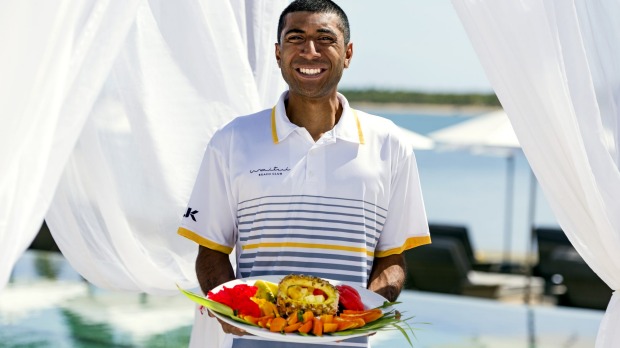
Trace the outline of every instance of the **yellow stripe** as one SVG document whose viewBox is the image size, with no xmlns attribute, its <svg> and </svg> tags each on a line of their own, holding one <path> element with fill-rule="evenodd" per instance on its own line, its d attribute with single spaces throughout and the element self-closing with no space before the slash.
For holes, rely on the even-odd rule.
<svg viewBox="0 0 620 348">
<path fill-rule="evenodd" d="M 355 109 L 352 109 L 355 117 L 358 130 L 359 142 L 361 144 L 365 144 L 365 141 L 361 126 L 361 124 L 357 113 Z"/>
<path fill-rule="evenodd" d="M 350 247 L 346 246 L 330 245 L 321 244 L 303 243 L 287 242 L 289 243 L 266 243 L 252 244 L 246 245 L 241 248 L 244 250 L 262 248 L 274 248 L 278 247 L 301 248 L 324 249 L 331 250 L 335 250 L 355 252 L 359 253 L 360 252 L 366 253 L 369 256 L 373 256 L 373 252 L 369 251 L 365 248 Z"/>
<path fill-rule="evenodd" d="M 182 236 L 187 238 L 203 246 L 213 250 L 219 251 L 226 254 L 230 254 L 232 252 L 233 248 L 228 247 L 218 244 L 207 239 L 187 229 L 180 227 L 177 233 Z"/>
<path fill-rule="evenodd" d="M 431 240 L 430 236 L 420 236 L 416 237 L 408 238 L 404 245 L 398 248 L 391 249 L 384 251 L 378 251 L 375 253 L 375 257 L 384 257 L 397 254 L 400 254 L 406 250 L 419 246 L 426 244 L 430 244 Z"/>
<path fill-rule="evenodd" d="M 272 136 L 274 143 L 274 144 L 278 144 L 279 142 L 276 125 L 275 112 L 276 109 L 275 106 L 272 108 L 271 119 L 271 124 Z"/>
</svg>

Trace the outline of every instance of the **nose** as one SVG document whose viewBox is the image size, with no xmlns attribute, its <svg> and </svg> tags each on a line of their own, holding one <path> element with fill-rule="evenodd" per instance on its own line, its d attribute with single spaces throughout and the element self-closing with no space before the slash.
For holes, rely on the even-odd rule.
<svg viewBox="0 0 620 348">
<path fill-rule="evenodd" d="M 308 40 L 305 44 L 301 53 L 301 56 L 307 59 L 309 59 L 316 58 L 321 56 L 316 47 L 314 40 Z"/>
</svg>

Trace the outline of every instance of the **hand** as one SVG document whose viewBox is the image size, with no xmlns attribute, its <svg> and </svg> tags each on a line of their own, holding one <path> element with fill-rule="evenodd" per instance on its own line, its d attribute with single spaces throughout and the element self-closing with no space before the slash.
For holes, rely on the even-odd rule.
<svg viewBox="0 0 620 348">
<path fill-rule="evenodd" d="M 229 324 L 217 318 L 217 319 L 222 327 L 223 331 L 228 334 L 236 335 L 237 336 L 250 335 L 244 330 Z M 212 311 L 208 311 L 208 315 L 211 317 L 216 317 L 210 312 Z"/>
</svg>

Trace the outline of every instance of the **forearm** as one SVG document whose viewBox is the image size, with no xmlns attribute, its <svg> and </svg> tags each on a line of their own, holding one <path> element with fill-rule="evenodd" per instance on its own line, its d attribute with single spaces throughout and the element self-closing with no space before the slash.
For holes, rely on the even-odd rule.
<svg viewBox="0 0 620 348">
<path fill-rule="evenodd" d="M 229 259 L 229 255 L 200 246 L 199 247 L 198 255 L 196 261 L 196 273 L 202 291 L 206 294 L 212 289 L 219 285 L 236 278 Z"/>
<path fill-rule="evenodd" d="M 394 302 L 398 297 L 404 285 L 406 276 L 404 256 L 400 254 L 379 258 L 375 258 L 368 285 L 368 289 L 381 295 L 389 301 Z"/>
</svg>

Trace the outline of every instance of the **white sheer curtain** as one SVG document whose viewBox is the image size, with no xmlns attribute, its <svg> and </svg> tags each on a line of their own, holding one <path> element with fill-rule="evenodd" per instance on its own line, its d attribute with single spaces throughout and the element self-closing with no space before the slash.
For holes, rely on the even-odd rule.
<svg viewBox="0 0 620 348">
<path fill-rule="evenodd" d="M 452 0 L 456 9 L 491 82 L 510 119 L 516 134 L 559 223 L 579 253 L 593 270 L 614 290 L 620 287 L 620 175 L 619 167 L 620 71 L 620 1 L 562 0 Z M 615 290 L 600 328 L 596 347 L 620 347 L 620 295 Z"/>
<path fill-rule="evenodd" d="M 58 1 L 0 1 L 0 47 L 3 52 L 0 56 L 0 149 L 0 290 L 5 286 L 15 262 L 32 241 L 41 225 L 66 162 L 107 76 L 135 16 L 138 1 L 129 0 L 121 2 L 56 0 Z"/>
<path fill-rule="evenodd" d="M 272 18 L 285 7 L 274 2 L 249 16 L 238 16 L 246 11 L 245 5 L 236 9 L 230 1 L 160 1 L 141 2 L 131 29 L 70 158 L 46 218 L 51 231 L 62 252 L 76 270 L 89 281 L 101 287 L 157 293 L 177 293 L 175 282 L 186 288 L 196 286 L 194 264 L 197 248 L 194 243 L 176 235 L 176 228 L 187 202 L 205 146 L 215 129 L 235 116 L 250 113 L 272 105 L 285 86 L 277 79 L 261 97 L 256 77 L 270 76 L 278 69 L 273 56 L 270 64 L 253 67 L 249 58 L 257 54 L 251 47 L 257 40 L 275 42 L 277 18 Z M 266 25 L 267 29 L 257 33 L 250 27 L 255 20 Z M 264 2 L 251 2 L 248 7 L 256 6 Z"/>
<path fill-rule="evenodd" d="M 204 148 L 214 130 L 233 117 L 271 106 L 285 87 L 273 56 L 277 17 L 288 1 L 214 0 L 192 1 L 90 1 L 61 0 L 42 3 L 32 1 L 0 3 L 0 44 L 6 54 L 0 57 L 0 109 L 0 289 L 5 285 L 14 263 L 33 239 L 45 215 L 52 234 L 66 258 L 87 279 L 100 287 L 159 293 L 176 293 L 175 283 L 188 287 L 197 286 L 193 267 L 197 245 L 176 235 L 176 228 L 191 190 Z"/>
</svg>

